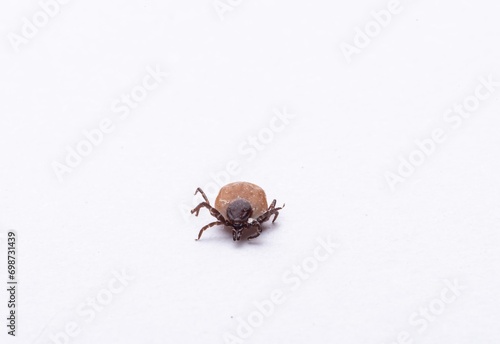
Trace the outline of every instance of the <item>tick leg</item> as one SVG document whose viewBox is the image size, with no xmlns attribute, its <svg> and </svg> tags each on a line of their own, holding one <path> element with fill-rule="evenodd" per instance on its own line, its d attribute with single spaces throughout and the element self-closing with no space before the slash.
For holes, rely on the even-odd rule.
<svg viewBox="0 0 500 344">
<path fill-rule="evenodd" d="M 202 196 L 204 199 L 206 203 L 210 204 L 210 203 L 206 195 L 203 190 L 199 187 L 196 190 L 194 195 L 195 195 L 199 192 Z"/>
<path fill-rule="evenodd" d="M 249 237 L 248 236 L 248 240 L 250 240 L 256 238 L 261 234 L 262 230 L 261 226 L 259 222 L 254 222 L 252 225 L 253 228 L 255 226 L 257 228 L 257 232 L 253 235 Z"/>
<path fill-rule="evenodd" d="M 221 225 L 225 223 L 218 221 L 214 222 L 213 222 L 207 225 L 202 228 L 201 229 L 199 233 L 199 234 L 197 239 L 194 240 L 200 240 L 201 237 L 204 231 L 209 228 L 217 225 Z"/>
<path fill-rule="evenodd" d="M 275 208 L 276 203 L 276 199 L 274 200 L 273 200 L 267 211 L 259 217 L 256 219 L 261 223 L 267 221 L 273 215 L 275 215 L 273 220 L 272 222 L 273 224 L 276 220 L 279 214 L 279 211 L 286 205 L 283 205 L 283 207 Z"/>
<path fill-rule="evenodd" d="M 197 207 L 190 211 L 193 215 L 194 213 L 196 217 L 197 215 L 198 217 L 200 209 L 203 207 L 207 208 L 210 212 L 210 214 L 216 218 L 218 220 L 226 224 L 226 221 L 222 214 L 220 214 L 220 212 L 214 208 L 208 203 L 206 202 L 201 202 Z"/>
<path fill-rule="evenodd" d="M 277 212 L 273 215 L 275 215 L 272 221 L 272 223 L 274 223 L 278 217 L 279 216 L 279 212 Z"/>
<path fill-rule="evenodd" d="M 270 217 L 271 215 L 272 210 L 269 210 L 267 211 L 258 217 L 256 220 L 257 221 L 260 223 L 266 222 Z"/>
<path fill-rule="evenodd" d="M 276 204 L 276 199 L 274 199 L 268 209 L 269 210 L 274 209 L 274 208 Z"/>
<path fill-rule="evenodd" d="M 281 207 L 277 208 L 274 208 L 267 211 L 261 215 L 255 220 L 261 223 L 268 221 L 272 215 L 276 215 L 275 216 L 272 222 L 274 223 L 279 214 L 279 211 L 283 208 Z"/>
<path fill-rule="evenodd" d="M 274 215 L 275 215 L 272 221 L 273 224 L 275 222 L 279 215 L 279 210 L 283 209 L 285 207 L 285 203 L 282 207 L 276 208 L 273 210 L 275 211 Z"/>
</svg>

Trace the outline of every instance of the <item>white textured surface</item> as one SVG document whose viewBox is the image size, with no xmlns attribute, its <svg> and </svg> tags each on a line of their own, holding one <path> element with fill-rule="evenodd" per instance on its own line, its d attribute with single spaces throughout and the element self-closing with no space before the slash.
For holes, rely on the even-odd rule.
<svg viewBox="0 0 500 344">
<path fill-rule="evenodd" d="M 30 18 L 41 9 L 36 1 L 3 1 L 0 5 L 0 161 L 0 291 L 0 319 L 6 319 L 5 234 L 9 228 L 18 231 L 19 327 L 16 339 L 8 337 L 2 320 L 0 343 L 52 343 L 50 337 L 75 322 L 81 331 L 68 343 L 224 343 L 223 334 L 236 332 L 239 318 L 245 319 L 257 309 L 254 303 L 269 299 L 275 290 L 281 290 L 287 298 L 244 343 L 392 343 L 409 335 L 415 343 L 500 343 L 500 134 L 500 87 L 469 117 L 459 123 L 457 115 L 445 115 L 448 108 L 474 94 L 480 77 L 500 80 L 499 4 L 492 1 L 407 1 L 377 37 L 348 63 L 340 49 L 342 42 L 352 43 L 356 28 L 371 22 L 370 12 L 388 7 L 385 1 L 356 1 L 348 2 L 263 0 L 241 1 L 221 21 L 211 1 L 151 0 L 71 1 L 15 53 L 6 35 L 20 32 L 24 17 Z M 263 186 L 269 198 L 287 204 L 274 226 L 269 225 L 255 242 L 234 243 L 229 233 L 213 227 L 196 243 L 197 230 L 212 219 L 203 209 L 199 218 L 185 215 L 200 199 L 191 197 L 197 186 L 210 190 L 209 182 L 226 170 L 234 173 L 230 181 L 245 180 Z M 398 170 L 399 157 L 408 157 L 417 147 L 413 140 L 427 139 L 440 127 L 447 137 L 408 179 L 392 192 L 385 179 L 386 172 Z M 50 164 L 65 161 L 66 146 L 75 147 L 84 137 L 81 130 L 96 129 L 99 125 L 115 129 L 60 183 Z M 98 295 L 103 302 L 118 285 L 113 274 L 123 269 L 135 278 L 97 313 L 84 303 Z M 119 98 L 144 82 L 150 88 L 145 99 L 129 112 Z M 299 263 L 313 264 L 320 251 L 325 261 L 306 279 L 297 278 L 292 269 Z M 451 302 L 427 326 L 417 311 L 431 305 L 439 308 L 442 297 Z M 329 238 L 340 245 L 328 257 L 317 241 Z M 445 283 L 446 279 L 467 286 L 455 299 Z M 170 75 L 156 78 L 146 76 L 157 67 Z M 274 136 L 268 144 L 251 140 L 260 133 L 263 139 Z M 284 109 L 295 117 L 283 122 Z"/>
</svg>

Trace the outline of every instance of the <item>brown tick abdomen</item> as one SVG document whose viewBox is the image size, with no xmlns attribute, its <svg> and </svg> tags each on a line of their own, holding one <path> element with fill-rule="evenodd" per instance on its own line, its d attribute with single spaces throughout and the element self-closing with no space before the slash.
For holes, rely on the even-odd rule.
<svg viewBox="0 0 500 344">
<path fill-rule="evenodd" d="M 262 188 L 254 184 L 246 182 L 233 182 L 222 187 L 215 201 L 215 207 L 225 218 L 227 215 L 227 208 L 230 202 L 238 198 L 242 198 L 250 202 L 253 211 L 252 218 L 255 218 L 267 211 L 268 207 L 266 195 Z"/>
</svg>

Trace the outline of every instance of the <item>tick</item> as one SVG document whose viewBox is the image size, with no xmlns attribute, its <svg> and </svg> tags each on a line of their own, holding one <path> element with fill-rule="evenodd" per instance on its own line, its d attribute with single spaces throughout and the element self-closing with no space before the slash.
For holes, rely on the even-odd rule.
<svg viewBox="0 0 500 344">
<path fill-rule="evenodd" d="M 262 231 L 261 223 L 268 221 L 274 214 L 273 224 L 277 218 L 280 210 L 285 206 L 276 208 L 276 200 L 273 200 L 270 206 L 268 207 L 266 195 L 262 188 L 254 184 L 246 182 L 236 182 L 225 185 L 221 188 L 216 198 L 214 207 L 211 206 L 207 197 L 201 188 L 196 189 L 195 195 L 199 192 L 203 197 L 205 201 L 201 203 L 190 212 L 198 216 L 200 209 L 204 207 L 208 209 L 211 215 L 218 220 L 202 227 L 196 240 L 199 240 L 206 229 L 218 225 L 223 225 L 232 228 L 234 241 L 240 240 L 242 234 L 245 229 L 255 229 L 255 234 L 247 238 L 253 239 L 259 236 Z"/>
</svg>

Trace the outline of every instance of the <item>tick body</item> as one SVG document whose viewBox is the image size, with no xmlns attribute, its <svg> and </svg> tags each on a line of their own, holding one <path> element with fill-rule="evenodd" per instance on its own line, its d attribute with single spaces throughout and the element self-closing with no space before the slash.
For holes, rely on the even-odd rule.
<svg viewBox="0 0 500 344">
<path fill-rule="evenodd" d="M 274 200 L 268 208 L 266 195 L 263 189 L 254 184 L 246 182 L 236 182 L 228 184 L 221 188 L 215 201 L 215 205 L 212 207 L 207 197 L 201 188 L 197 188 L 195 195 L 199 192 L 203 197 L 205 201 L 201 203 L 190 212 L 197 217 L 202 206 L 210 210 L 210 214 L 218 220 L 203 227 L 200 231 L 197 240 L 199 240 L 205 230 L 213 226 L 222 225 L 233 228 L 233 241 L 239 241 L 242 234 L 245 229 L 252 229 L 256 233 L 247 239 L 253 239 L 259 236 L 262 231 L 261 224 L 271 218 L 274 214 L 273 223 L 279 215 L 279 211 L 285 206 L 276 208 L 276 200 Z"/>
</svg>

